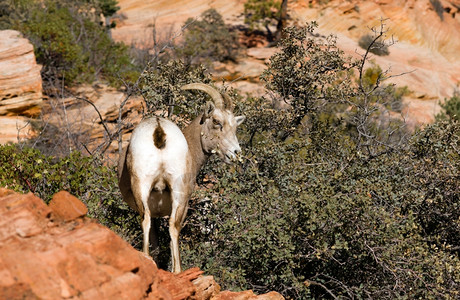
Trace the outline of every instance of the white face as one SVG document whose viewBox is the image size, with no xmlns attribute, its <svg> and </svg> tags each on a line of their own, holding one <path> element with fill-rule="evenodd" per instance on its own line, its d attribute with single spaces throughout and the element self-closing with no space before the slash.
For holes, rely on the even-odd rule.
<svg viewBox="0 0 460 300">
<path fill-rule="evenodd" d="M 212 112 L 207 114 L 203 123 L 202 136 L 202 145 L 205 151 L 210 152 L 216 152 L 226 163 L 230 163 L 236 159 L 237 155 L 241 150 L 236 134 L 237 126 L 243 122 L 245 118 L 244 116 L 239 116 L 235 117 L 232 112 L 215 108 Z"/>
</svg>

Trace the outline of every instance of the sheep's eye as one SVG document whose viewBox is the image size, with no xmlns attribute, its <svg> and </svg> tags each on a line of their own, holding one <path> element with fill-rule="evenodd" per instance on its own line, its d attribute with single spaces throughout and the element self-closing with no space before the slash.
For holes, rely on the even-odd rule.
<svg viewBox="0 0 460 300">
<path fill-rule="evenodd" d="M 213 119 L 213 125 L 216 127 L 222 127 L 222 126 L 221 122 L 215 119 Z"/>
</svg>

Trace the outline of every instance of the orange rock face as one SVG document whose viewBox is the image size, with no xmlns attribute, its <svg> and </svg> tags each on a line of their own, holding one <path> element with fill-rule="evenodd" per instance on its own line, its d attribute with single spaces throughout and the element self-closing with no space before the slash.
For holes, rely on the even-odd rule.
<svg viewBox="0 0 460 300">
<path fill-rule="evenodd" d="M 8 142 L 18 142 L 18 139 L 28 138 L 33 135 L 31 128 L 28 122 L 28 117 L 40 114 L 40 105 L 42 101 L 42 82 L 40 73 L 41 67 L 36 63 L 32 44 L 17 31 L 9 30 L 4 30 L 0 32 L 0 144 Z"/>
<path fill-rule="evenodd" d="M 211 2 L 207 0 L 185 0 L 163 1 L 122 0 L 117 2 L 121 8 L 120 12 L 121 18 L 116 20 L 117 26 L 112 32 L 112 35 L 115 40 L 126 42 L 128 44 L 135 44 L 140 46 L 153 45 L 152 26 L 156 25 L 157 39 L 167 39 L 177 33 L 188 18 L 198 16 L 204 11 L 210 8 L 214 8 L 227 18 L 234 18 L 243 11 L 244 0 L 235 0 L 231 1 L 223 0 L 216 0 Z"/>
<path fill-rule="evenodd" d="M 113 232 L 85 216 L 87 210 L 84 204 L 66 192 L 60 192 L 55 195 L 48 206 L 40 199 L 32 194 L 18 194 L 0 187 L 0 299 L 127 299 L 163 299 L 167 300 L 194 299 L 245 299 L 241 295 L 250 295 L 255 299 L 283 299 L 279 294 L 274 292 L 256 297 L 252 292 L 234 293 L 224 292 L 225 298 L 219 298 L 220 287 L 211 276 L 201 276 L 203 272 L 194 267 L 177 275 L 157 268 L 156 264 L 148 257 L 133 248 Z M 262 298 L 267 295 L 275 295 L 275 298 Z"/>
<path fill-rule="evenodd" d="M 18 32 L 13 30 L 4 30 L 0 32 L 0 115 L 15 115 L 32 111 L 42 102 L 42 83 L 40 73 L 41 67 L 36 63 L 32 44 Z"/>
</svg>

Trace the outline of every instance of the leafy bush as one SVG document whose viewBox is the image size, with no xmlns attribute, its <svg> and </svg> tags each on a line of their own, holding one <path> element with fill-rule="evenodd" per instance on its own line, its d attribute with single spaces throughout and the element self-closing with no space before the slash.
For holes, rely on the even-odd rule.
<svg viewBox="0 0 460 300">
<path fill-rule="evenodd" d="M 459 226 L 458 193 L 458 174 L 459 155 L 453 146 L 458 144 L 459 124 L 426 129 L 437 133 L 419 151 L 424 151 L 442 143 L 437 153 L 441 158 L 427 164 L 424 158 L 415 156 L 417 146 L 427 132 L 413 138 L 413 148 L 407 151 L 383 155 L 370 161 L 358 156 L 350 138 L 346 133 L 326 122 L 318 122 L 308 137 L 300 136 L 280 143 L 266 135 L 251 147 L 245 146 L 246 158 L 243 164 L 229 169 L 216 163 L 206 168 L 216 179 L 211 190 L 200 191 L 191 207 L 188 223 L 183 232 L 186 243 L 182 245 L 184 263 L 189 266 L 197 265 L 215 276 L 226 288 L 243 289 L 250 288 L 262 293 L 274 289 L 291 298 L 328 298 L 332 297 L 361 298 L 428 298 L 441 296 L 455 298 L 459 293 L 460 266 L 457 240 Z M 429 171 L 432 175 L 424 177 Z"/>
<path fill-rule="evenodd" d="M 280 53 L 274 56 L 263 78 L 274 95 L 291 106 L 286 110 L 276 110 L 264 98 L 251 98 L 244 102 L 236 102 L 236 113 L 247 115 L 238 137 L 245 152 L 241 165 L 225 166 L 216 158 L 212 158 L 198 178 L 200 187 L 192 199 L 185 227 L 182 231 L 181 250 L 183 263 L 185 267 L 198 266 L 215 277 L 227 289 L 252 289 L 258 292 L 276 290 L 291 298 L 455 298 L 459 296 L 460 268 L 457 237 L 459 233 L 458 196 L 459 141 L 460 127 L 458 123 L 444 123 L 429 127 L 411 137 L 393 139 L 392 134 L 402 128 L 381 123 L 387 102 L 397 101 L 397 90 L 381 84 L 385 74 L 377 67 L 365 70 L 362 63 L 349 60 L 335 46 L 334 39 L 319 40 L 311 38 L 314 26 L 304 29 L 288 29 Z M 195 115 L 198 108 L 190 101 L 181 104 L 179 87 L 190 80 L 207 80 L 201 71 L 192 76 L 182 63 L 170 62 L 167 68 L 160 66 L 146 77 L 144 90 L 149 91 L 154 108 L 166 108 L 169 103 L 180 103 L 177 110 L 171 111 L 180 115 L 180 119 Z M 167 240 L 167 230 L 163 229 L 162 239 Z M 357 70 L 360 80 L 353 80 Z M 161 86 L 165 91 L 156 94 Z"/>
<path fill-rule="evenodd" d="M 283 116 L 288 125 L 281 132 L 285 132 L 284 138 L 303 123 L 308 122 L 308 114 L 315 112 L 321 112 L 323 118 L 327 118 L 334 122 L 346 122 L 349 127 L 355 127 L 351 132 L 355 132 L 359 151 L 364 151 L 370 156 L 374 156 L 383 151 L 388 151 L 395 144 L 403 144 L 406 133 L 401 123 L 401 118 L 393 117 L 388 110 L 381 108 L 386 107 L 398 112 L 401 108 L 401 99 L 405 89 L 399 90 L 391 86 L 381 85 L 385 74 L 378 68 L 365 70 L 363 61 L 367 60 L 368 51 L 363 59 L 357 61 L 345 56 L 343 52 L 337 48 L 335 36 L 330 36 L 323 38 L 314 38 L 314 30 L 318 25 L 314 21 L 303 28 L 287 28 L 283 38 L 280 42 L 281 51 L 272 57 L 268 69 L 263 73 L 262 78 L 266 83 L 267 89 L 272 91 L 274 95 L 291 106 L 291 110 Z M 359 78 L 356 82 L 357 72 Z"/>
<path fill-rule="evenodd" d="M 407 139 L 390 140 L 392 128 L 380 125 L 379 110 L 385 110 L 377 84 L 381 74 L 372 80 L 374 71 L 365 72 L 360 63 L 346 63 L 342 53 L 331 51 L 332 47 L 317 47 L 318 41 L 307 37 L 304 29 L 289 29 L 280 54 L 273 57 L 265 76 L 269 89 L 291 104 L 292 109 L 274 110 L 262 99 L 252 99 L 236 106 L 248 117 L 239 138 L 245 153 L 242 164 L 228 167 L 213 159 L 205 168 L 201 183 L 205 188 L 199 190 L 191 204 L 187 224 L 183 230 L 182 256 L 185 266 L 198 266 L 217 277 L 225 288 L 254 290 L 260 292 L 276 290 L 291 298 L 457 298 L 460 291 L 460 264 L 457 237 L 459 232 L 458 185 L 460 124 L 444 123 L 429 127 Z M 361 77 L 371 82 L 354 84 L 347 66 L 357 67 Z M 317 62 L 311 67 L 312 77 L 306 65 L 311 61 Z M 340 89 L 334 85 L 349 79 Z M 367 121 L 353 121 L 362 117 Z M 371 114 L 360 114 L 370 110 Z M 354 122 L 360 126 L 349 126 Z"/>
<path fill-rule="evenodd" d="M 437 115 L 436 116 L 436 120 L 445 120 L 460 121 L 460 94 L 457 90 L 450 99 L 446 99 L 445 98 L 444 103 L 441 104 L 442 111 Z"/>
<path fill-rule="evenodd" d="M 73 1 L 67 0 L 53 1 L 49 0 L 45 1 L 25 0 L 19 1 L 9 0 L 4 6 L 4 10 L 0 12 L 0 25 L 2 29 L 10 28 L 20 31 L 33 43 L 37 62 L 43 65 L 42 74 L 46 89 L 53 88 L 60 88 L 62 82 L 67 85 L 83 82 L 91 82 L 99 78 L 103 78 L 116 85 L 119 76 L 132 80 L 137 78 L 139 72 L 131 62 L 128 52 L 128 48 L 122 43 L 116 43 L 111 40 L 100 20 L 100 13 L 113 13 L 117 10 L 112 1 Z"/>
<path fill-rule="evenodd" d="M 349 71 L 356 67 L 356 63 L 344 55 L 343 51 L 337 48 L 335 37 L 331 35 L 323 40 L 313 38 L 313 33 L 318 24 L 313 22 L 305 27 L 299 28 L 291 27 L 286 29 L 280 45 L 283 51 L 271 56 L 269 68 L 262 74 L 262 78 L 266 83 L 267 89 L 279 96 L 280 100 L 290 104 L 293 110 L 287 121 L 293 127 L 298 126 L 307 114 L 331 103 L 337 103 L 346 97 L 352 96 L 352 80 Z"/>
<path fill-rule="evenodd" d="M 225 23 L 221 15 L 214 9 L 209 9 L 201 14 L 200 20 L 189 18 L 185 23 L 184 41 L 180 47 L 176 50 L 181 57 L 188 62 L 195 63 L 209 63 L 213 61 L 219 61 L 236 60 L 239 46 L 237 36 L 235 32 L 231 31 Z"/>
<path fill-rule="evenodd" d="M 389 55 L 389 50 L 388 45 L 387 45 L 383 42 L 378 40 L 374 42 L 375 37 L 372 36 L 368 34 L 361 37 L 358 42 L 359 46 L 365 50 L 369 50 L 370 52 L 380 56 L 384 56 Z M 370 47 L 371 43 L 373 45 Z"/>
<path fill-rule="evenodd" d="M 141 76 L 141 84 L 143 88 L 142 92 L 147 106 L 147 114 L 151 114 L 158 112 L 163 116 L 167 115 L 170 118 L 174 115 L 179 115 L 183 118 L 191 118 L 198 115 L 202 103 L 205 102 L 205 96 L 202 92 L 198 97 L 190 98 L 185 96 L 185 92 L 181 90 L 182 86 L 189 83 L 196 82 L 210 83 L 211 79 L 205 68 L 201 65 L 195 65 L 187 64 L 179 60 L 171 60 L 166 63 L 159 62 L 157 65 L 149 67 Z"/>
</svg>

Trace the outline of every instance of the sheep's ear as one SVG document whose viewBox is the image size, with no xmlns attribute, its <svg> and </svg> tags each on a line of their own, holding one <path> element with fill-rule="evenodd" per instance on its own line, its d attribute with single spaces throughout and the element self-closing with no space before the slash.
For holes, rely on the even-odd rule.
<svg viewBox="0 0 460 300">
<path fill-rule="evenodd" d="M 213 113 L 215 109 L 215 106 L 213 102 L 207 102 L 206 104 L 202 118 L 200 122 L 202 125 L 205 121 L 205 120 L 209 118 Z"/>
<path fill-rule="evenodd" d="M 238 127 L 243 121 L 244 121 L 246 117 L 244 116 L 239 116 L 235 117 L 235 119 Z"/>
</svg>

